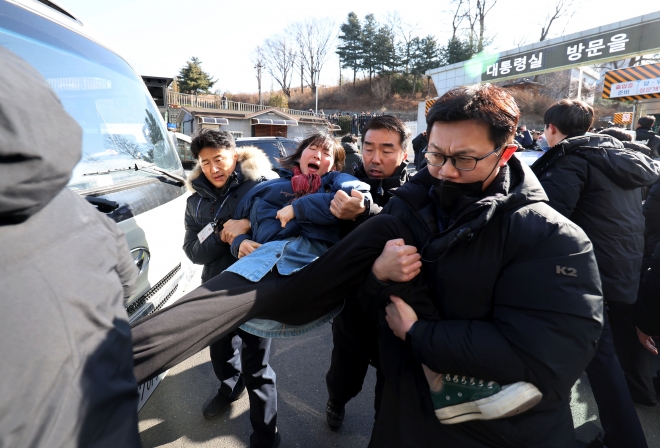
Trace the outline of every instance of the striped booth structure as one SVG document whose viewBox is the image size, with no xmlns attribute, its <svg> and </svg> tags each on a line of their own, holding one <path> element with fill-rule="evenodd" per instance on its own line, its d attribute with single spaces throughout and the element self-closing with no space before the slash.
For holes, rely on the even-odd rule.
<svg viewBox="0 0 660 448">
<path fill-rule="evenodd" d="M 622 69 L 609 71 L 605 75 L 603 94 L 603 98 L 607 99 L 630 100 L 642 100 L 647 99 L 660 98 L 660 64 L 649 64 L 647 65 L 635 66 Z"/>
</svg>

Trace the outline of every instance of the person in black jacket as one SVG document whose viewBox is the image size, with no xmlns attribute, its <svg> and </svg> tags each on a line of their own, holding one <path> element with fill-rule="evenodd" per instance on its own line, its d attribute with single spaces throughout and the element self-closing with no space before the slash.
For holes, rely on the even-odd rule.
<svg viewBox="0 0 660 448">
<path fill-rule="evenodd" d="M 428 143 L 426 135 L 426 130 L 416 136 L 412 141 L 412 145 L 415 158 L 414 159 L 414 164 L 417 172 L 419 171 L 428 164 L 422 152 L 427 148 Z"/>
<path fill-rule="evenodd" d="M 652 376 L 653 366 L 652 356 L 659 353 L 652 336 L 660 336 L 660 279 L 660 182 L 656 182 L 650 189 L 650 193 L 644 202 L 643 211 L 645 219 L 644 246 L 644 256 L 642 265 L 640 287 L 637 302 L 633 305 L 632 318 L 636 327 L 637 335 L 642 347 L 649 352 L 651 356 L 639 357 L 642 361 L 639 366 L 639 371 L 647 387 L 654 381 Z M 656 378 L 654 387 L 656 394 L 660 393 L 660 381 Z"/>
<path fill-rule="evenodd" d="M 639 377 L 631 363 L 624 360 L 637 345 L 636 329 L 625 317 L 628 306 L 636 300 L 642 261 L 644 222 L 642 211 L 642 187 L 650 185 L 660 177 L 660 165 L 638 152 L 626 150 L 618 140 L 606 135 L 585 134 L 593 122 L 593 108 L 581 101 L 562 100 L 549 108 L 545 114 L 545 134 L 551 149 L 535 162 L 532 167 L 548 196 L 550 205 L 585 231 L 593 243 L 608 311 L 597 354 L 586 370 L 599 410 L 600 417 L 605 433 L 604 442 L 609 447 L 647 446 L 630 394 L 639 401 L 647 399 L 647 393 L 635 378 Z M 627 370 L 624 380 L 622 367 Z M 615 347 L 621 363 L 614 354 Z"/>
<path fill-rule="evenodd" d="M 194 193 L 188 198 L 185 219 L 186 231 L 183 248 L 189 259 L 194 263 L 204 265 L 201 278 L 203 283 L 224 271 L 236 261 L 230 250 L 233 238 L 248 231 L 249 220 L 231 220 L 232 214 L 241 200 L 252 187 L 265 180 L 277 177 L 265 153 L 256 147 L 236 147 L 233 137 L 226 131 L 204 130 L 192 139 L 191 152 L 198 162 L 188 180 L 188 188 Z M 279 442 L 279 435 L 276 431 L 277 398 L 274 372 L 268 363 L 270 351 L 271 339 L 259 337 L 237 329 L 210 346 L 210 355 L 214 371 L 221 384 L 216 395 L 204 407 L 203 414 L 206 419 L 216 419 L 233 402 L 239 399 L 247 387 L 250 404 L 250 420 L 254 429 L 250 439 L 250 448 L 275 447 Z"/>
<path fill-rule="evenodd" d="M 650 129 L 655 125 L 656 118 L 649 114 L 648 116 L 642 117 L 638 120 L 638 124 L 636 130 L 636 142 L 646 145 L 651 149 L 652 153 L 650 157 L 655 158 L 660 157 L 660 138 Z"/>
<path fill-rule="evenodd" d="M 411 133 L 403 121 L 394 116 L 386 115 L 372 118 L 365 127 L 363 137 L 363 163 L 358 168 L 354 175 L 369 185 L 372 201 L 365 203 L 359 191 L 350 197 L 342 191 L 338 192 L 331 204 L 331 212 L 338 218 L 342 219 L 342 234 L 346 234 L 368 218 L 377 215 L 392 196 L 392 191 L 408 182 L 406 154 L 407 149 L 410 145 Z M 331 428 L 336 429 L 343 424 L 346 403 L 360 392 L 370 363 L 376 369 L 377 383 L 376 381 L 374 407 L 377 416 L 383 382 L 379 366 L 378 343 L 378 329 L 375 321 L 369 320 L 362 309 L 356 301 L 349 298 L 340 314 L 334 318 L 332 327 L 333 337 L 333 347 L 330 367 L 326 375 L 326 382 L 329 397 L 326 407 L 326 420 Z"/>
<path fill-rule="evenodd" d="M 534 174 L 513 155 L 516 146 L 510 145 L 520 113 L 514 99 L 504 90 L 489 84 L 453 89 L 438 99 L 427 115 L 429 144 L 426 156 L 430 165 L 397 190 L 381 214 L 392 215 L 403 221 L 413 234 L 414 245 L 420 252 L 423 263 L 416 289 L 400 294 L 411 306 L 397 297 L 401 286 L 389 282 L 398 278 L 388 271 L 406 263 L 410 255 L 400 241 L 390 241 L 374 264 L 365 286 L 367 296 L 392 300 L 381 317 L 381 364 L 386 381 L 380 411 L 371 442 L 372 447 L 563 447 L 575 444 L 569 401 L 571 388 L 595 352 L 595 341 L 602 329 L 602 298 L 595 259 L 590 242 L 582 230 L 543 203 L 548 200 Z M 476 420 L 448 426 L 439 424 L 434 413 L 435 401 L 429 391 L 422 365 L 435 372 L 456 372 L 458 383 L 472 377 L 492 379 L 503 384 L 527 380 L 544 393 L 540 404 L 516 416 L 497 420 Z M 424 299 L 423 288 L 428 288 L 428 299 Z"/>
<path fill-rule="evenodd" d="M 534 145 L 534 141 L 531 134 L 524 125 L 517 128 L 517 133 L 516 131 L 515 139 L 523 149 L 532 149 Z"/>
<path fill-rule="evenodd" d="M 352 175 L 355 175 L 354 171 L 354 167 L 362 165 L 362 158 L 356 145 L 358 139 L 353 135 L 350 134 L 342 137 L 341 142 L 346 154 L 346 158 L 342 172 Z"/>
</svg>

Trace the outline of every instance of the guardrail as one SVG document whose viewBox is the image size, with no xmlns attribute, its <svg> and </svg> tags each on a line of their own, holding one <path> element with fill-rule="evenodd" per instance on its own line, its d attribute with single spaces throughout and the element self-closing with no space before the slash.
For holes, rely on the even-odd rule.
<svg viewBox="0 0 660 448">
<path fill-rule="evenodd" d="M 255 104 L 238 102 L 225 99 L 216 95 L 211 95 L 201 96 L 168 91 L 167 98 L 169 105 L 186 106 L 212 109 L 238 111 L 251 113 L 271 109 L 271 106 L 264 106 Z M 289 115 L 308 116 L 314 116 L 313 112 L 278 107 L 276 108 Z"/>
</svg>

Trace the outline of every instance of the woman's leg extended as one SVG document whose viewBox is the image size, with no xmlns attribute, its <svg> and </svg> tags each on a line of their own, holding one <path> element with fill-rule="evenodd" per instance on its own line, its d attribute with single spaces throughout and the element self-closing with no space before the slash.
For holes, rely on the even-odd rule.
<svg viewBox="0 0 660 448">
<path fill-rule="evenodd" d="M 338 306 L 352 292 L 358 289 L 361 282 L 388 240 L 402 238 L 410 245 L 414 239 L 405 225 L 395 217 L 380 214 L 361 225 L 311 264 L 294 275 L 282 276 L 276 272 L 271 272 L 258 282 L 252 282 L 231 272 L 223 272 L 189 293 L 169 307 L 157 312 L 138 322 L 132 328 L 135 370 L 138 383 L 165 371 L 210 345 L 252 318 L 270 319 L 293 325 L 301 325 L 323 316 Z"/>
</svg>

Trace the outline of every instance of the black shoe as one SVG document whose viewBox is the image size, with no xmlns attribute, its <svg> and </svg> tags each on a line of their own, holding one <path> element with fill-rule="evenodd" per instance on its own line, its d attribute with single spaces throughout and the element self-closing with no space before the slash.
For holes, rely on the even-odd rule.
<svg viewBox="0 0 660 448">
<path fill-rule="evenodd" d="M 632 399 L 633 403 L 649 407 L 654 407 L 658 405 L 658 401 L 653 397 L 632 397 Z"/>
<path fill-rule="evenodd" d="M 233 402 L 238 400 L 244 395 L 245 391 L 245 387 L 243 387 L 236 397 L 232 399 L 224 395 L 219 393 L 214 397 L 210 401 L 205 407 L 203 411 L 203 414 L 206 419 L 211 420 L 216 418 Z"/>
<path fill-rule="evenodd" d="M 327 422 L 331 429 L 338 429 L 342 424 L 344 419 L 345 413 L 345 405 L 338 405 L 330 399 L 327 401 L 326 412 Z"/>
<path fill-rule="evenodd" d="M 592 441 L 587 444 L 587 448 L 606 448 L 606 447 L 603 441 L 603 437 L 601 433 L 599 433 Z"/>
<path fill-rule="evenodd" d="M 281 440 L 281 439 L 280 435 L 278 431 L 276 431 L 275 438 L 270 448 L 278 448 L 280 444 Z"/>
</svg>

